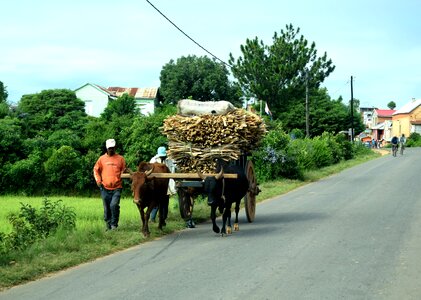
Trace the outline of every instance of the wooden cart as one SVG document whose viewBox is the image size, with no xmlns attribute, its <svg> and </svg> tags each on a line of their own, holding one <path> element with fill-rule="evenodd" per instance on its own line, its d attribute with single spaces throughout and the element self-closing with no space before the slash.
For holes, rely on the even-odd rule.
<svg viewBox="0 0 421 300">
<path fill-rule="evenodd" d="M 175 180 L 178 194 L 179 208 L 181 217 L 186 220 L 191 218 L 193 210 L 195 197 L 202 193 L 203 183 L 198 174 L 180 173 L 179 174 L 175 173 L 173 177 Z M 245 209 L 248 222 L 253 222 L 255 218 L 256 204 L 256 195 L 258 195 L 260 191 L 256 178 L 252 161 L 248 160 L 246 156 L 242 155 L 238 161 L 233 162 L 234 164 L 242 166 L 246 174 L 247 179 L 249 183 L 249 188 L 244 198 Z M 223 178 L 237 178 L 237 174 L 231 174 L 225 173 Z M 213 176 L 217 174 L 203 174 L 206 176 Z"/>
<path fill-rule="evenodd" d="M 197 173 L 151 173 L 147 178 L 170 178 L 175 180 L 178 196 L 180 214 L 183 219 L 190 220 L 192 216 L 195 198 L 202 193 L 203 187 L 203 181 Z M 233 162 L 234 164 L 242 166 L 245 172 L 249 184 L 249 188 L 244 198 L 244 202 L 247 220 L 251 223 L 255 220 L 256 200 L 256 195 L 258 195 L 260 191 L 256 178 L 252 161 L 248 160 L 246 156 L 242 155 L 239 160 Z M 224 178 L 229 178 L 233 179 L 237 178 L 237 174 L 224 173 Z M 130 174 L 122 174 L 122 178 L 130 178 Z M 205 172 L 204 176 L 214 176 L 218 174 L 206 174 Z"/>
</svg>

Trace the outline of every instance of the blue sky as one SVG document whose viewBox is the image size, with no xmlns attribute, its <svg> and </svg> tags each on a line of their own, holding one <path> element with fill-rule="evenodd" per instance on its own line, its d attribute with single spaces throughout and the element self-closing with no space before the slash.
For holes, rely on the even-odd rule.
<svg viewBox="0 0 421 300">
<path fill-rule="evenodd" d="M 417 0 L 360 0 L 348 1 L 326 0 L 313 1 L 297 0 L 293 1 L 277 0 L 149 0 L 183 30 L 214 55 L 227 62 L 231 52 L 236 58 L 241 54 L 240 47 L 249 38 L 259 37 L 266 44 L 271 44 L 273 35 L 289 24 L 300 28 L 300 32 L 310 42 L 315 42 L 319 56 L 326 52 L 337 68 L 323 83 L 333 99 L 343 95 L 345 103 L 350 99 L 350 76 L 354 77 L 354 97 L 360 100 L 362 106 L 385 108 L 390 101 L 395 101 L 398 108 L 415 98 L 421 98 L 421 23 L 418 18 L 421 11 L 421 1 Z M 6 85 L 10 102 L 17 102 L 23 94 L 36 93 L 45 89 L 64 88 L 73 90 L 89 82 L 105 86 L 142 87 L 159 87 L 159 75 L 163 65 L 182 56 L 193 55 L 202 56 L 208 54 L 183 35 L 167 21 L 145 0 L 122 0 L 118 1 L 100 0 L 63 0 L 59 1 L 41 0 L 16 0 L 3 2 L 0 21 L 0 80 Z"/>
</svg>

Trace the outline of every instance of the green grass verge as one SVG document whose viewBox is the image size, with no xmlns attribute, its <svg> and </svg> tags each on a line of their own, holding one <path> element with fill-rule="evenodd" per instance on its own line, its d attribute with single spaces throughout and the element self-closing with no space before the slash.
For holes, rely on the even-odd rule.
<svg viewBox="0 0 421 300">
<path fill-rule="evenodd" d="M 121 203 L 120 225 L 118 231 L 106 232 L 102 216 L 102 202 L 98 194 L 98 198 L 54 197 L 47 197 L 52 201 L 62 200 L 66 206 L 73 207 L 77 215 L 76 228 L 73 232 L 60 231 L 44 240 L 37 242 L 25 251 L 14 253 L 0 259 L 0 290 L 45 276 L 47 274 L 68 268 L 140 244 L 185 228 L 185 222 L 180 218 L 177 199 L 171 197 L 169 217 L 166 226 L 163 231 L 158 231 L 157 224 L 151 223 L 151 234 L 150 238 L 144 238 L 140 233 L 140 220 L 138 211 L 131 198 L 122 198 Z M 259 202 L 286 193 L 298 187 L 336 173 L 342 170 L 380 156 L 380 154 L 372 152 L 353 160 L 347 161 L 315 171 L 307 172 L 303 181 L 283 179 L 260 184 L 261 193 L 255 198 Z M 11 212 L 18 212 L 20 208 L 20 203 L 27 203 L 36 208 L 42 205 L 43 198 L 36 197 L 2 196 L 0 200 L 0 231 L 6 233 L 11 231 L 11 226 L 7 220 L 7 215 Z M 210 210 L 205 201 L 199 197 L 196 202 L 194 212 L 194 218 L 197 224 L 209 219 Z"/>
</svg>

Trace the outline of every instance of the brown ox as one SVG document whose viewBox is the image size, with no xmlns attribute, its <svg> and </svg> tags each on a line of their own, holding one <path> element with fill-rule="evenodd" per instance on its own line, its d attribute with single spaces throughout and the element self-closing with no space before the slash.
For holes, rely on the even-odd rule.
<svg viewBox="0 0 421 300">
<path fill-rule="evenodd" d="M 159 206 L 159 223 L 158 228 L 162 231 L 162 227 L 166 225 L 165 221 L 168 211 L 168 201 L 169 197 L 167 194 L 169 179 L 161 178 L 147 178 L 152 173 L 171 173 L 165 164 L 141 162 L 136 172 L 132 172 L 130 171 L 132 182 L 131 188 L 134 196 L 134 202 L 137 206 L 139 211 L 142 223 L 141 231 L 145 237 L 149 236 L 150 234 L 148 223 L 151 211 L 155 207 Z M 145 208 L 147 208 L 145 213 Z"/>
</svg>

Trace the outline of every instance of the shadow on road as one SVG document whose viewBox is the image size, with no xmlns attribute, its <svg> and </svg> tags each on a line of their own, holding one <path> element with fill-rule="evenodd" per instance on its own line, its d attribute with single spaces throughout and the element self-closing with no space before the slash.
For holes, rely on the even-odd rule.
<svg viewBox="0 0 421 300">
<path fill-rule="evenodd" d="M 260 215 L 259 217 L 255 219 L 254 223 L 258 224 L 269 225 L 276 223 L 282 223 L 303 222 L 308 221 L 316 219 L 322 219 L 327 217 L 327 215 L 323 213 L 317 213 L 313 212 L 305 213 L 279 213 L 273 212 L 275 213 L 269 213 L 264 215 Z"/>
</svg>

